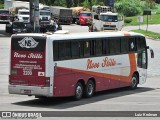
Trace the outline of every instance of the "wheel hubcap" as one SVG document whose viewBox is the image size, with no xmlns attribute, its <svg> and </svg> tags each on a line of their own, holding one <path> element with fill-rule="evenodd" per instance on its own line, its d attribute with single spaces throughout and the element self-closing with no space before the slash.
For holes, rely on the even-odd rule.
<svg viewBox="0 0 160 120">
<path fill-rule="evenodd" d="M 89 83 L 88 88 L 87 90 L 89 95 L 91 95 L 93 92 L 94 88 L 92 84 L 90 84 Z"/>
<path fill-rule="evenodd" d="M 82 93 L 82 89 L 81 86 L 78 86 L 76 90 L 76 93 L 77 97 L 81 97 Z"/>
<path fill-rule="evenodd" d="M 132 79 L 132 87 L 135 87 L 137 83 L 137 80 L 134 76 Z"/>
</svg>

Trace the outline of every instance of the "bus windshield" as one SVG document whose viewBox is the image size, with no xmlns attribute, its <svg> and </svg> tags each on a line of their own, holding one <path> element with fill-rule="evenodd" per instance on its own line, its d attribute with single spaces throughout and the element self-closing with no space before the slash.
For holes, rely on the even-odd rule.
<svg viewBox="0 0 160 120">
<path fill-rule="evenodd" d="M 117 16 L 109 15 L 101 15 L 100 18 L 102 21 L 109 22 L 117 22 L 118 20 Z"/>
</svg>

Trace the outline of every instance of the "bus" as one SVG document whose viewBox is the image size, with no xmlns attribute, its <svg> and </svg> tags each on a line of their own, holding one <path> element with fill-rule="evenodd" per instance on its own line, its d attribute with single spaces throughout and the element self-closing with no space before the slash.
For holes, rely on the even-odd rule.
<svg viewBox="0 0 160 120">
<path fill-rule="evenodd" d="M 12 35 L 11 40 L 10 72 L 9 79 L 9 84 L 8 86 L 10 94 L 16 94 L 32 96 L 32 95 L 38 98 L 45 97 L 62 97 L 73 96 L 77 100 L 81 99 L 84 96 L 89 98 L 93 96 L 95 92 L 117 88 L 124 87 L 129 87 L 132 89 L 136 89 L 138 84 L 142 84 L 146 82 L 147 75 L 148 61 L 148 54 L 147 49 L 150 49 L 151 57 L 154 58 L 154 52 L 150 47 L 146 45 L 146 39 L 142 34 L 131 32 L 88 32 L 86 33 L 79 33 L 57 34 L 16 34 Z"/>
</svg>

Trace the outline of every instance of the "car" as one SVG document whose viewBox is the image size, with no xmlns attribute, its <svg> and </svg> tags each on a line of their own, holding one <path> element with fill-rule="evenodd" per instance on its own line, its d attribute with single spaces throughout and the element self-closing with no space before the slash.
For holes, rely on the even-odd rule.
<svg viewBox="0 0 160 120">
<path fill-rule="evenodd" d="M 12 34 L 17 33 L 26 33 L 27 31 L 27 29 L 24 22 L 20 21 L 16 21 L 12 23 Z"/>
<path fill-rule="evenodd" d="M 40 32 L 43 33 L 47 32 L 47 26 L 51 25 L 50 24 L 50 22 L 48 21 L 40 21 Z"/>
<path fill-rule="evenodd" d="M 26 22 L 28 23 L 25 23 L 25 26 L 27 30 L 26 32 L 29 33 L 33 33 L 34 29 L 31 23 L 30 22 Z"/>
</svg>

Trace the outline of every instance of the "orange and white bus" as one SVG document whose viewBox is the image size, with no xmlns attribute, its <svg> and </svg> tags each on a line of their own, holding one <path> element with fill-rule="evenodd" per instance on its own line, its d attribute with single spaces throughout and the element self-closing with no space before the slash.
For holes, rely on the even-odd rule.
<svg viewBox="0 0 160 120">
<path fill-rule="evenodd" d="M 148 58 L 147 49 L 150 49 L 146 44 L 146 40 L 144 36 L 140 34 L 131 32 L 94 32 L 92 33 L 52 34 L 53 35 L 41 34 L 16 34 L 11 37 L 11 54 L 10 61 L 9 90 L 9 94 L 33 95 L 37 97 L 51 97 L 74 96 L 78 100 L 82 98 L 83 94 L 87 97 L 92 97 L 95 92 L 111 89 L 129 86 L 131 89 L 135 89 L 137 86 L 137 84 L 141 84 L 145 83 L 147 76 Z M 154 52 L 151 49 L 152 57 Z"/>
</svg>

